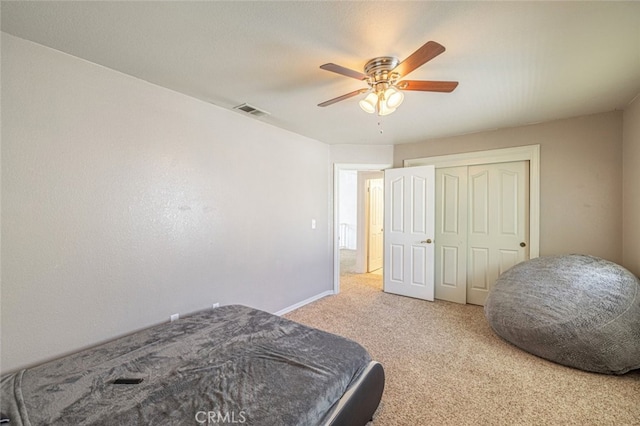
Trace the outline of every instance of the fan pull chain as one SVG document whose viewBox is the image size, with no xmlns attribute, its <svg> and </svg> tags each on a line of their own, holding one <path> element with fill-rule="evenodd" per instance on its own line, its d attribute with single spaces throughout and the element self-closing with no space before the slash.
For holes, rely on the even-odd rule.
<svg viewBox="0 0 640 426">
<path fill-rule="evenodd" d="M 381 120 L 379 120 L 377 124 L 378 124 L 379 129 L 379 133 L 382 134 L 383 134 L 384 129 L 383 129 Z"/>
</svg>

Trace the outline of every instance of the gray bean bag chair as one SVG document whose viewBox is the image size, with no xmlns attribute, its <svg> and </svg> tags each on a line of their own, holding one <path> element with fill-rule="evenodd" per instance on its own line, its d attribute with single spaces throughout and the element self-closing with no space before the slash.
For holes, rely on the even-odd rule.
<svg viewBox="0 0 640 426">
<path fill-rule="evenodd" d="M 640 280 L 624 268 L 614 263 L 595 257 L 583 255 L 566 255 L 535 258 L 516 265 L 500 276 L 489 294 L 484 307 L 486 318 L 495 332 L 509 342 L 533 354 L 564 365 L 588 371 L 611 374 L 622 374 L 640 367 Z"/>
</svg>

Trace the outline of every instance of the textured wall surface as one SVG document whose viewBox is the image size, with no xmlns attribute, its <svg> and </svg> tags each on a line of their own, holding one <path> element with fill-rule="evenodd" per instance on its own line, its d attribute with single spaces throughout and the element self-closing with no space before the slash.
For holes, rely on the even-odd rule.
<svg viewBox="0 0 640 426">
<path fill-rule="evenodd" d="M 7 371 L 81 348 L 168 319 L 173 312 L 183 314 L 210 307 L 212 303 L 239 303 L 274 312 L 332 289 L 328 220 L 329 188 L 329 146 L 36 44 L 2 34 L 2 371 Z M 311 220 L 316 219 L 317 229 L 311 229 Z"/>
</svg>

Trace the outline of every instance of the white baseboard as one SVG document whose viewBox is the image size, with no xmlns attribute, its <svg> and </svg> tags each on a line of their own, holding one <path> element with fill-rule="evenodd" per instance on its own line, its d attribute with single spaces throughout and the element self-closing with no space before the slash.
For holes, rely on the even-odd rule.
<svg viewBox="0 0 640 426">
<path fill-rule="evenodd" d="M 334 294 L 333 290 L 329 290 L 316 295 L 295 304 L 285 308 L 275 313 L 275 315 L 281 316 L 294 310 L 311 303 L 324 297 Z"/>
</svg>

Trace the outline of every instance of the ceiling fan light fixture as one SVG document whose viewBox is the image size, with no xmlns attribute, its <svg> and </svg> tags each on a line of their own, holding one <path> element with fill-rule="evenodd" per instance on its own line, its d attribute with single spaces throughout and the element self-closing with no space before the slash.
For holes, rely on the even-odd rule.
<svg viewBox="0 0 640 426">
<path fill-rule="evenodd" d="M 391 108 L 385 100 L 384 100 L 381 95 L 378 105 L 378 114 L 379 116 L 383 116 L 388 115 L 392 113 L 397 109 L 395 108 Z"/>
<path fill-rule="evenodd" d="M 376 106 L 378 102 L 378 97 L 375 92 L 370 92 L 365 98 L 359 101 L 359 104 L 362 109 L 366 112 L 371 114 L 375 112 L 376 110 Z"/>
<path fill-rule="evenodd" d="M 384 97 L 386 100 L 386 105 L 390 108 L 394 109 L 398 107 L 402 103 L 404 99 L 404 94 L 399 90 L 392 86 L 387 89 L 384 93 Z"/>
</svg>

